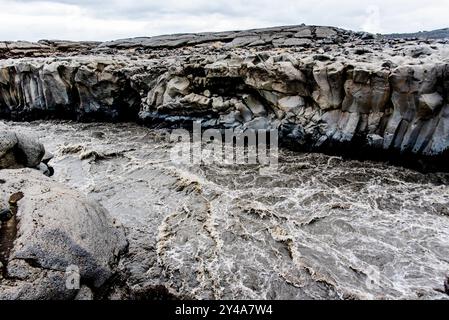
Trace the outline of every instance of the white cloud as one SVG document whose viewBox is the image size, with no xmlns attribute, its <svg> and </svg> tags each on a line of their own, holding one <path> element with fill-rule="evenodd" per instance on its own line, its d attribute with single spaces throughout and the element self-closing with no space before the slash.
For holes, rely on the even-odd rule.
<svg viewBox="0 0 449 320">
<path fill-rule="evenodd" d="M 366 10 L 365 22 L 362 25 L 362 30 L 364 31 L 376 33 L 383 33 L 383 29 L 381 26 L 381 21 L 380 8 L 377 6 L 369 6 Z"/>
<path fill-rule="evenodd" d="M 7 40 L 69 39 L 74 40 L 106 40 L 126 37 L 143 36 L 182 32 L 220 31 L 305 23 L 319 25 L 331 25 L 356 30 L 364 30 L 372 32 L 409 32 L 447 27 L 446 16 L 449 11 L 449 1 L 429 0 L 425 2 L 418 0 L 401 1 L 383 0 L 374 1 L 344 0 L 337 1 L 325 0 L 239 0 L 193 0 L 189 1 L 169 0 L 114 0 L 110 1 L 66 0 L 0 0 L 0 39 Z"/>
</svg>

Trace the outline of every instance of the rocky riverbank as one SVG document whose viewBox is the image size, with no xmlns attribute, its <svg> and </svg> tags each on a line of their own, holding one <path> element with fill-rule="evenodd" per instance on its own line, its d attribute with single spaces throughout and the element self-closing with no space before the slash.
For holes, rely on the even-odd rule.
<svg viewBox="0 0 449 320">
<path fill-rule="evenodd" d="M 65 43 L 74 50 L 60 51 L 54 42 L 40 43 L 38 47 L 20 53 L 12 50 L 14 44 L 8 44 L 3 57 L 13 58 L 0 60 L 0 116 L 6 119 L 21 120 L 56 118 L 61 119 L 115 121 L 132 120 L 147 124 L 161 123 L 166 126 L 187 124 L 193 120 L 201 120 L 204 127 L 246 129 L 279 129 L 281 142 L 303 150 L 331 151 L 335 153 L 384 154 L 388 157 L 423 158 L 427 163 L 438 159 L 440 168 L 447 169 L 448 127 L 449 45 L 443 40 L 411 40 L 375 38 L 371 35 L 327 27 L 292 26 L 235 32 L 177 35 L 119 40 L 99 44 Z M 27 55 L 43 57 L 37 58 L 16 58 Z"/>
</svg>

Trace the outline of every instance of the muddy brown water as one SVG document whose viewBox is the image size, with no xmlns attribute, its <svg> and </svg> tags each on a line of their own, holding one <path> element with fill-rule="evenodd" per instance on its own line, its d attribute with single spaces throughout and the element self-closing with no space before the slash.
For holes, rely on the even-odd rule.
<svg viewBox="0 0 449 320">
<path fill-rule="evenodd" d="M 81 191 L 98 201 L 125 226 L 130 244 L 129 252 L 121 261 L 119 267 L 130 291 L 139 292 L 162 286 L 175 295 L 194 298 L 303 299 L 448 299 L 444 292 L 444 282 L 449 273 L 449 173 L 424 174 L 378 162 L 345 160 L 320 154 L 307 154 L 281 150 L 279 168 L 269 175 L 260 176 L 258 166 L 213 164 L 207 165 L 174 164 L 170 159 L 170 151 L 176 143 L 167 142 L 160 131 L 129 124 L 82 124 L 67 122 L 33 122 L 29 123 L 7 123 L 11 127 L 37 136 L 55 156 L 51 163 L 55 170 L 55 179 Z"/>
</svg>

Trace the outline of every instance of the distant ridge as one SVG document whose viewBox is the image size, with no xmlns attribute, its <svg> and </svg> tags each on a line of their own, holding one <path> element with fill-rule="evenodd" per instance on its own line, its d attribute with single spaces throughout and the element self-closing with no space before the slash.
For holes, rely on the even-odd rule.
<svg viewBox="0 0 449 320">
<path fill-rule="evenodd" d="M 386 34 L 383 36 L 389 39 L 411 38 L 428 39 L 449 39 L 449 28 L 443 28 L 445 29 L 440 29 L 429 31 L 422 31 L 414 33 L 400 33 Z"/>
</svg>

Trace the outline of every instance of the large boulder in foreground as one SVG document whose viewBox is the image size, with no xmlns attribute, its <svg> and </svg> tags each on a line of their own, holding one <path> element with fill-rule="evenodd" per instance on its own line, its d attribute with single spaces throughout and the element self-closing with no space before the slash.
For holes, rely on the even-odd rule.
<svg viewBox="0 0 449 320">
<path fill-rule="evenodd" d="M 80 282 L 84 291 L 87 287 L 95 293 L 113 274 L 120 255 L 126 248 L 127 244 L 123 228 L 109 216 L 108 212 L 96 202 L 88 199 L 80 193 L 70 189 L 46 177 L 36 170 L 28 169 L 19 170 L 0 170 L 0 193 L 1 203 L 11 203 L 12 198 L 21 199 L 16 202 L 16 217 L 9 221 L 9 228 L 4 222 L 0 230 L 1 248 L 8 247 L 8 241 L 12 248 L 9 253 L 0 252 L 3 264 L 3 270 L 0 283 L 0 299 L 73 299 L 78 295 L 77 285 L 67 277 L 78 274 L 73 270 L 79 269 Z M 17 228 L 17 234 L 8 229 Z M 68 290 L 67 283 L 71 284 Z"/>
</svg>

